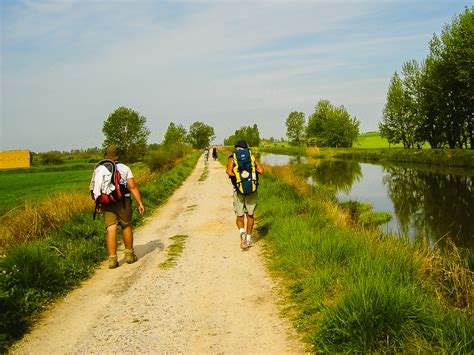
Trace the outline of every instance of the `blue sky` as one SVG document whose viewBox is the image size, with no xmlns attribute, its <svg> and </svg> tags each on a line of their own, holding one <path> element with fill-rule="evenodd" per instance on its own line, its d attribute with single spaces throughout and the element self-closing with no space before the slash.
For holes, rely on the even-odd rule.
<svg viewBox="0 0 474 355">
<path fill-rule="evenodd" d="M 149 143 L 160 143 L 170 121 L 187 128 L 195 121 L 202 121 L 215 128 L 217 145 L 243 125 L 257 124 L 262 138 L 286 137 L 285 121 L 291 111 L 300 111 L 310 116 L 318 99 L 328 99 L 335 105 L 344 105 L 350 114 L 359 118 L 361 132 L 377 130 L 391 76 L 409 59 L 423 60 L 429 52 L 428 44 L 434 33 L 439 34 L 446 23 L 473 3 L 466 1 L 450 0 L 284 1 L 229 1 L 67 0 L 24 1 L 2 0 L 0 4 L 1 22 L 1 100 L 0 150 L 29 149 L 37 152 L 102 146 L 102 126 L 108 115 L 121 106 L 129 107 L 147 118 L 147 125 L 151 132 Z"/>
</svg>

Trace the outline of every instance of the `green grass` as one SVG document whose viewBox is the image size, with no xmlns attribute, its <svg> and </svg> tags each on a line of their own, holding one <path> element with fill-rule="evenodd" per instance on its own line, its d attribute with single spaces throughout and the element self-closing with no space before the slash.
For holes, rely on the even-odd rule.
<svg viewBox="0 0 474 355">
<path fill-rule="evenodd" d="M 25 172 L 13 172 L 8 174 L 4 173 L 0 174 L 0 204 L 1 206 L 0 215 L 11 209 L 24 204 L 25 200 L 35 202 L 47 197 L 56 192 L 80 189 L 87 191 L 89 187 L 89 183 L 92 171 L 92 168 L 83 170 L 71 170 L 47 172 L 23 173 Z"/>
<path fill-rule="evenodd" d="M 76 190 L 88 191 L 91 177 L 95 162 L 89 163 L 83 160 L 76 161 L 68 161 L 64 164 L 51 166 L 37 166 L 27 169 L 8 169 L 0 170 L 0 216 L 14 208 L 24 206 L 25 202 L 37 202 L 48 197 L 57 192 Z M 135 176 L 148 168 L 144 163 L 136 163 L 131 165 L 133 171 Z"/>
<path fill-rule="evenodd" d="M 189 237 L 185 235 L 178 235 L 170 238 L 173 242 L 172 244 L 168 246 L 167 250 L 166 250 L 168 257 L 165 261 L 160 264 L 159 267 L 163 269 L 167 269 L 173 267 L 176 263 L 176 261 L 178 257 L 182 252 L 184 248 L 185 240 Z"/>
<path fill-rule="evenodd" d="M 302 332 L 312 352 L 453 352 L 468 353 L 474 351 L 474 342 L 470 335 L 474 329 L 474 321 L 468 317 L 468 309 L 460 311 L 453 306 L 440 303 L 432 285 L 420 271 L 424 255 L 402 240 L 388 237 L 382 238 L 360 231 L 339 227 L 328 215 L 324 206 L 333 202 L 330 193 L 316 187 L 307 195 L 299 194 L 283 181 L 267 174 L 261 177 L 257 215 L 258 235 L 265 240 L 271 269 L 286 281 L 293 303 L 288 310 L 297 328 Z"/>
<path fill-rule="evenodd" d="M 389 144 L 387 139 L 381 137 L 379 132 L 368 132 L 359 135 L 356 142 L 353 146 L 355 148 L 403 148 L 403 144 Z"/>
</svg>

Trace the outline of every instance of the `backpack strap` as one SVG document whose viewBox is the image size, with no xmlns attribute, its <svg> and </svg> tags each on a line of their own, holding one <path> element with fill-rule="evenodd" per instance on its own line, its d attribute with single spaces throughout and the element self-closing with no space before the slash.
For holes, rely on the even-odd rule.
<svg viewBox="0 0 474 355">
<path fill-rule="evenodd" d="M 241 174 L 239 170 L 239 167 L 237 155 L 235 150 L 234 149 L 233 156 L 233 170 L 235 177 L 235 186 L 238 192 L 242 193 L 244 192 L 243 190 L 241 178 Z"/>
</svg>

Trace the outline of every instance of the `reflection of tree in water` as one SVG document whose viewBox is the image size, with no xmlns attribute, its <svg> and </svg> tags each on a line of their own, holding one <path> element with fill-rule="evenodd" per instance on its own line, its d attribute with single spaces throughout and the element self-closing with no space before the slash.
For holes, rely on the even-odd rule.
<svg viewBox="0 0 474 355">
<path fill-rule="evenodd" d="M 395 167 L 384 168 L 388 174 L 383 179 L 388 189 L 388 193 L 393 202 L 396 216 L 402 232 L 407 235 L 410 227 L 414 230 L 415 235 L 428 237 L 432 242 L 436 242 L 443 236 L 448 236 L 460 247 L 473 248 L 474 222 L 474 178 L 469 176 L 450 175 L 418 171 L 409 168 Z"/>
<path fill-rule="evenodd" d="M 350 161 L 328 160 L 320 160 L 316 166 L 311 166 L 311 170 L 309 171 L 309 175 L 315 181 L 322 185 L 326 185 L 331 186 L 340 191 L 349 192 L 354 182 L 359 181 L 362 176 L 362 172 L 360 164 L 358 162 Z"/>
</svg>

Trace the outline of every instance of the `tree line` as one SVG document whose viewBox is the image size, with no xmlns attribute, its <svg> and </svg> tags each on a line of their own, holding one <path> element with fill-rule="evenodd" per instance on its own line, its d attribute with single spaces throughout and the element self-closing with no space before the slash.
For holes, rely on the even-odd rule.
<svg viewBox="0 0 474 355">
<path fill-rule="evenodd" d="M 161 146 L 152 144 L 148 146 L 147 141 L 150 131 L 146 126 L 146 118 L 130 108 L 120 107 L 112 112 L 104 122 L 102 130 L 105 138 L 102 144 L 103 148 L 113 145 L 119 146 L 121 150 L 121 159 L 125 161 L 132 162 L 137 161 L 145 155 L 148 149 L 157 150 L 161 147 L 169 150 L 182 151 L 183 145 L 190 145 L 196 149 L 201 149 L 210 145 L 210 143 L 215 137 L 214 128 L 200 121 L 192 123 L 188 132 L 181 124 L 177 125 L 173 122 L 169 124 Z"/>
<path fill-rule="evenodd" d="M 405 148 L 416 148 L 426 142 L 433 148 L 455 148 L 474 149 L 473 140 L 474 116 L 474 6 L 465 8 L 465 12 L 454 17 L 451 24 L 445 25 L 440 35 L 434 34 L 429 44 L 430 54 L 420 63 L 412 59 L 404 63 L 400 74 L 395 72 L 391 79 L 387 94 L 387 101 L 383 111 L 383 118 L 379 125 L 381 136 L 387 139 L 389 143 L 403 143 Z"/>
<path fill-rule="evenodd" d="M 344 106 L 335 106 L 327 100 L 319 100 L 315 106 L 315 112 L 309 116 L 307 124 L 304 113 L 295 111 L 291 112 L 286 120 L 287 136 L 290 144 L 298 146 L 305 144 L 307 145 L 325 147 L 323 146 L 338 147 L 351 147 L 357 138 L 359 133 L 359 128 L 360 122 L 356 117 L 352 117 L 347 111 Z"/>
</svg>

